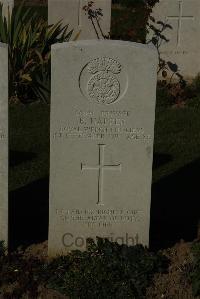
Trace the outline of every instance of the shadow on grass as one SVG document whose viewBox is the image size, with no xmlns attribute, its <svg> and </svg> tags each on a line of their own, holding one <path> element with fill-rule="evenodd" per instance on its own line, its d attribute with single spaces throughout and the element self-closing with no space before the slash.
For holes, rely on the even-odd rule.
<svg viewBox="0 0 200 299">
<path fill-rule="evenodd" d="M 34 243 L 38 243 L 47 240 L 48 232 L 48 209 L 49 187 L 49 178 L 44 178 L 14 191 L 10 192 L 9 197 L 9 246 L 11 250 L 12 250 L 22 245 L 26 246 Z"/>
<path fill-rule="evenodd" d="M 9 163 L 10 167 L 14 167 L 19 165 L 25 162 L 31 161 L 32 160 L 36 158 L 38 154 L 29 152 L 15 151 L 10 151 L 9 154 Z"/>
<path fill-rule="evenodd" d="M 161 166 L 168 163 L 169 162 L 173 160 L 173 157 L 171 155 L 167 154 L 158 153 L 154 153 L 153 164 L 153 169 L 159 168 Z"/>
<path fill-rule="evenodd" d="M 200 218 L 200 159 L 198 159 L 193 162 L 180 169 L 171 175 L 162 179 L 158 183 L 153 184 L 152 189 L 151 217 L 150 240 L 150 247 L 153 249 L 165 248 L 171 246 L 182 238 L 186 241 L 192 241 L 197 237 L 198 225 Z"/>
</svg>

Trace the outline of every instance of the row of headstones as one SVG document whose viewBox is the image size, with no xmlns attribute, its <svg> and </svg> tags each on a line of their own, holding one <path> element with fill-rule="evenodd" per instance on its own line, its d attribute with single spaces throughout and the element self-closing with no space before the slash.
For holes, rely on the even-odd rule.
<svg viewBox="0 0 200 299">
<path fill-rule="evenodd" d="M 171 25 L 166 27 L 162 33 L 163 37 L 159 50 L 162 58 L 167 62 L 170 62 L 172 70 L 177 70 L 176 67 L 177 64 L 179 73 L 186 78 L 191 78 L 197 75 L 200 69 L 200 59 L 198 59 L 199 55 L 200 41 L 199 37 L 200 27 L 200 0 L 160 0 L 153 9 L 152 17 L 155 17 L 155 20 L 161 22 L 155 26 L 161 29 L 165 23 Z M 49 24 L 55 23 L 62 19 L 64 24 L 70 24 L 69 29 L 74 29 L 73 37 L 75 37 L 77 33 L 80 33 L 79 40 L 90 39 L 96 39 L 98 34 L 100 38 L 103 37 L 97 24 L 95 24 L 97 31 L 97 35 L 94 29 L 91 20 L 88 19 L 88 16 L 83 7 L 88 4 L 89 0 L 48 0 L 48 16 Z M 100 20 L 100 26 L 104 35 L 108 35 L 110 31 L 111 15 L 111 0 L 93 0 L 95 9 L 100 8 L 103 14 L 102 23 Z M 2 0 L 7 7 L 7 4 L 13 5 L 15 0 Z M 152 36 L 152 31 L 148 37 L 148 38 L 150 40 Z M 168 76 L 172 76 L 170 72 Z"/>
<path fill-rule="evenodd" d="M 89 17 L 88 13 L 86 9 L 91 1 L 85 0 L 48 0 L 48 24 L 54 24 L 62 20 L 64 25 L 69 25 L 68 30 L 70 31 L 73 29 L 72 39 L 78 36 L 79 40 L 92 39 L 97 39 L 97 35 L 99 38 L 103 38 L 102 34 L 108 36 L 110 31 L 111 17 L 111 0 L 94 0 L 91 9 L 96 12 L 100 14 L 99 25 L 94 18 L 94 23 L 87 17 Z M 15 0 L 0 0 L 3 4 L 3 10 L 5 15 L 6 15 L 8 8 L 12 9 L 15 4 Z"/>
</svg>

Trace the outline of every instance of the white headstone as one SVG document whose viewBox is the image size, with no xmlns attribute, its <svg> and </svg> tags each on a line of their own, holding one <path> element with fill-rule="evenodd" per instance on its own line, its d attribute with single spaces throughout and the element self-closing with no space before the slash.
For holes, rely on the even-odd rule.
<svg viewBox="0 0 200 299">
<path fill-rule="evenodd" d="M 49 235 L 49 254 L 53 255 L 66 252 L 72 249 L 85 249 L 87 237 L 103 237 L 121 243 L 132 245 L 138 243 L 148 245 L 149 239 L 150 204 L 154 127 L 154 120 L 156 93 L 156 82 L 157 54 L 155 50 L 145 45 L 128 42 L 114 41 L 89 41 L 71 42 L 52 46 L 52 86 L 51 109 L 51 156 L 50 179 L 50 212 Z"/>
<path fill-rule="evenodd" d="M 170 41 L 167 42 L 163 41 L 160 48 L 161 56 L 165 61 L 169 61 L 178 65 L 179 70 L 180 74 L 187 78 L 191 78 L 197 75 L 200 70 L 200 61 L 199 57 L 200 39 L 199 40 L 200 32 L 200 0 L 160 0 L 160 2 L 154 7 L 152 16 L 154 17 L 156 21 L 161 21 L 170 25 L 171 27 L 163 31 L 163 35 Z M 160 28 L 162 26 L 157 26 Z"/>
<path fill-rule="evenodd" d="M 92 1 L 84 0 L 48 0 L 48 20 L 49 24 L 54 24 L 63 19 L 63 25 L 69 24 L 69 30 L 74 29 L 73 38 L 77 36 L 78 33 L 80 33 L 78 37 L 79 40 L 90 39 L 97 39 L 97 35 L 98 33 L 99 38 L 102 38 L 101 29 L 104 35 L 108 35 L 110 31 L 111 17 L 111 0 L 93 0 L 94 4 L 93 5 L 93 9 L 102 9 L 103 16 L 100 16 L 99 21 L 100 27 L 99 29 L 98 25 L 96 21 L 93 22 L 97 31 L 96 33 L 91 21 L 88 19 L 88 15 L 83 8 L 87 4 Z"/>
<path fill-rule="evenodd" d="M 8 51 L 7 46 L 0 43 L 0 241 L 5 241 L 6 245 L 8 241 Z"/>
<path fill-rule="evenodd" d="M 9 9 L 10 13 L 11 13 L 14 6 L 14 0 L 0 0 L 0 3 L 4 4 L 3 5 L 3 13 L 7 18 L 8 12 Z"/>
</svg>

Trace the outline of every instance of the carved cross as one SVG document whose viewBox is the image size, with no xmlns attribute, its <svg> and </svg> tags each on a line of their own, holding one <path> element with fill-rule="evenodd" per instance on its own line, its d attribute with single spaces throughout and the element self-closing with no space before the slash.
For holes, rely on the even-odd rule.
<svg viewBox="0 0 200 299">
<path fill-rule="evenodd" d="M 120 164 L 113 165 L 113 164 L 110 165 L 104 164 L 104 157 L 106 144 L 100 144 L 98 145 L 99 149 L 99 158 L 98 165 L 92 166 L 85 165 L 81 163 L 81 171 L 90 170 L 98 171 L 98 199 L 97 204 L 100 205 L 104 205 L 103 200 L 103 190 L 104 176 L 104 172 L 105 170 L 116 171 L 116 170 L 121 171 L 122 165 Z"/>
<path fill-rule="evenodd" d="M 181 37 L 182 21 L 185 20 L 193 20 L 195 19 L 194 16 L 183 16 L 183 1 L 181 0 L 179 0 L 179 11 L 178 15 L 170 16 L 167 17 L 167 20 L 174 20 L 178 21 L 178 25 L 177 38 L 177 47 L 181 46 L 180 45 Z"/>
</svg>

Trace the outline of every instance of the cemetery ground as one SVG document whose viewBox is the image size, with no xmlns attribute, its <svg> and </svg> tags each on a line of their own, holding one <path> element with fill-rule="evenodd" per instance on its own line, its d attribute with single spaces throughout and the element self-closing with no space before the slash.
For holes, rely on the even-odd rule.
<svg viewBox="0 0 200 299">
<path fill-rule="evenodd" d="M 158 88 L 157 97 L 152 194 L 150 241 L 150 252 L 140 248 L 122 248 L 111 243 L 99 244 L 98 248 L 92 246 L 89 252 L 82 253 L 75 252 L 64 258 L 49 260 L 47 256 L 48 211 L 49 163 L 49 120 L 50 108 L 48 104 L 34 103 L 29 105 L 15 104 L 10 104 L 10 172 L 9 176 L 10 202 L 10 244 L 13 253 L 8 256 L 1 253 L 0 262 L 0 293 L 4 294 L 5 298 L 66 298 L 66 294 L 73 298 L 178 298 L 198 298 L 200 290 L 199 279 L 200 271 L 199 267 L 200 247 L 197 237 L 197 231 L 199 212 L 198 190 L 200 161 L 199 157 L 200 147 L 200 121 L 199 117 L 200 109 L 200 96 L 197 89 L 192 98 L 181 104 L 174 99 L 166 88 Z"/>
</svg>

